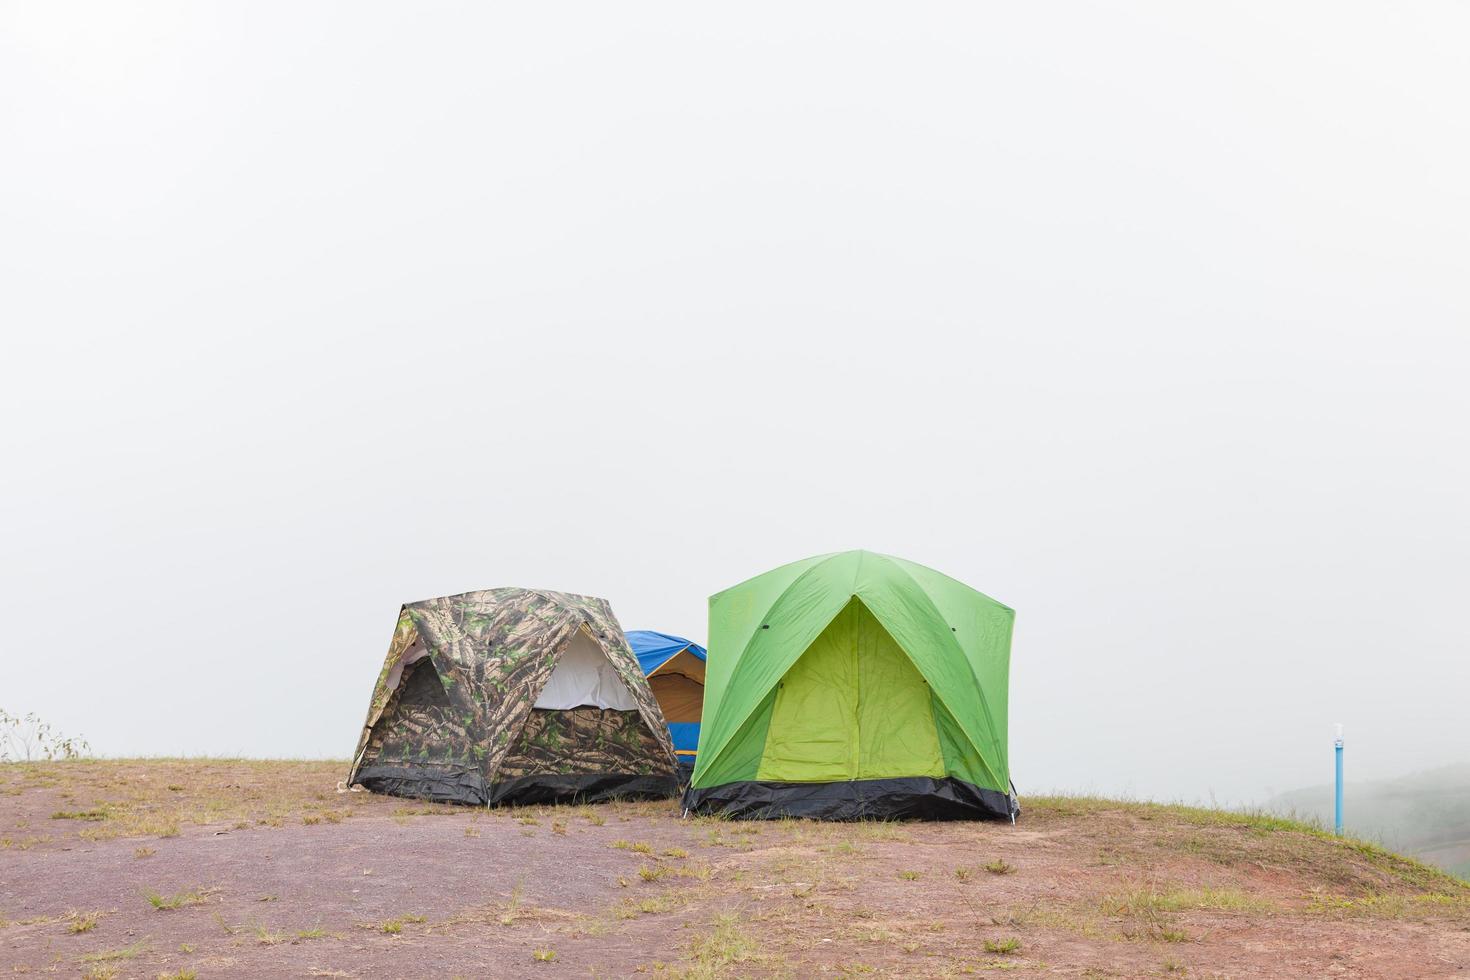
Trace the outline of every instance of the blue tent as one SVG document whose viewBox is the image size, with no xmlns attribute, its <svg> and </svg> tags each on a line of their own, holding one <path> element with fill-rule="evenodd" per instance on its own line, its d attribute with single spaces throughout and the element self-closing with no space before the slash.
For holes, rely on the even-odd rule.
<svg viewBox="0 0 1470 980">
<path fill-rule="evenodd" d="M 653 631 L 634 630 L 625 634 L 645 674 L 665 716 L 681 764 L 692 765 L 696 754 L 702 710 L 706 655 L 705 648 L 685 638 Z"/>
</svg>

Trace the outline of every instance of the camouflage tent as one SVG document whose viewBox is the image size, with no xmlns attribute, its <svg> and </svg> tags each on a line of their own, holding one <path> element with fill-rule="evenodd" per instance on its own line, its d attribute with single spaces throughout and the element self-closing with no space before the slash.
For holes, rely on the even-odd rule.
<svg viewBox="0 0 1470 980">
<path fill-rule="evenodd" d="M 504 588 L 427 600 L 403 605 L 389 652 L 377 681 L 348 781 L 374 791 L 441 801 L 486 804 L 593 801 L 620 796 L 670 796 L 677 792 L 674 755 L 665 721 L 610 605 L 603 599 L 546 591 Z"/>
</svg>

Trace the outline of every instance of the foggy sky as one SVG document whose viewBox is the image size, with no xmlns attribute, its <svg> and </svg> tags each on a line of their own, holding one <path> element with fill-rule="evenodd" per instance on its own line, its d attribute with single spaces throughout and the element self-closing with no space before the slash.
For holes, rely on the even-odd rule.
<svg viewBox="0 0 1470 980">
<path fill-rule="evenodd" d="M 705 637 L 706 596 L 779 564 L 822 552 L 864 547 L 931 565 L 1016 608 L 1010 740 L 1017 787 L 1241 801 L 1329 778 L 1332 722 L 1347 724 L 1349 777 L 1386 776 L 1470 758 L 1466 735 L 1470 359 L 1470 74 L 1463 3 L 738 5 L 96 4 L 13 3 L 0 2 L 0 593 L 6 628 L 0 708 L 36 712 L 105 753 L 345 757 L 352 749 L 402 601 L 509 584 L 607 596 L 624 625 Z"/>
</svg>

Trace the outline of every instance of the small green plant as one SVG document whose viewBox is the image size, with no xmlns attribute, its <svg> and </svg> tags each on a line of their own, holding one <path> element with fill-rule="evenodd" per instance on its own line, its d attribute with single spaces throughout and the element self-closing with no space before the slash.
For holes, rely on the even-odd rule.
<svg viewBox="0 0 1470 980">
<path fill-rule="evenodd" d="M 192 969 L 186 968 L 170 973 L 162 973 L 158 974 L 158 980 L 197 980 L 197 972 Z"/>
<path fill-rule="evenodd" d="M 922 876 L 921 872 L 914 870 L 904 870 L 899 873 L 899 878 L 903 880 L 912 881 L 919 880 Z"/>
<path fill-rule="evenodd" d="M 1002 859 L 996 859 L 984 865 L 984 869 L 992 874 L 999 875 L 1006 875 L 1014 872 L 1015 868 Z"/>
<path fill-rule="evenodd" d="M 557 954 L 554 950 L 548 949 L 535 949 L 532 954 L 533 961 L 549 963 L 554 962 L 557 958 Z"/>
<path fill-rule="evenodd" d="M 956 878 L 961 881 L 967 881 L 971 879 L 974 871 L 970 868 L 965 867 L 955 868 L 954 873 Z"/>
<path fill-rule="evenodd" d="M 689 852 L 681 848 L 668 848 L 662 851 L 664 856 L 677 859 L 687 858 Z"/>
<path fill-rule="evenodd" d="M 983 946 L 986 952 L 998 955 L 1010 955 L 1019 951 L 1022 946 L 1020 939 L 1012 937 L 998 940 L 985 940 Z"/>
<path fill-rule="evenodd" d="M 670 873 L 670 869 L 662 865 L 648 866 L 646 865 L 639 868 L 638 872 L 639 878 L 645 882 L 653 882 L 661 879 Z"/>
</svg>

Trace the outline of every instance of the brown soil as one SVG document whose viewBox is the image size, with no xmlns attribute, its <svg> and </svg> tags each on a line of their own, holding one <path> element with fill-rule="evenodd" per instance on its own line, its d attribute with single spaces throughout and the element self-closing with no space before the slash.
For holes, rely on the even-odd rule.
<svg viewBox="0 0 1470 980">
<path fill-rule="evenodd" d="M 77 976 L 606 977 L 1053 975 L 1079 977 L 1470 977 L 1470 887 L 1404 858 L 1272 821 L 1181 808 L 1070 799 L 1025 800 L 1021 823 L 893 824 L 738 823 L 681 818 L 673 802 L 492 811 L 436 806 L 335 790 L 342 764 L 184 761 L 65 763 L 0 767 L 0 970 Z"/>
</svg>

